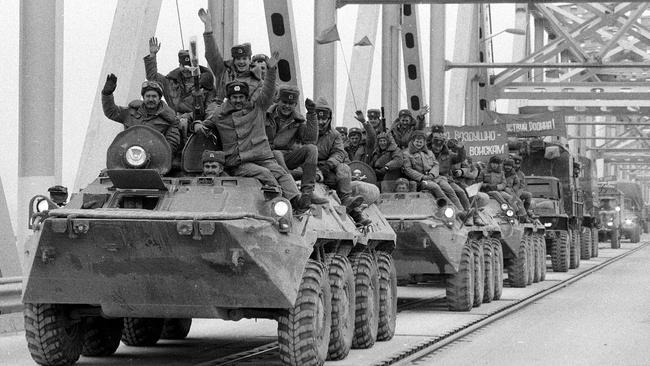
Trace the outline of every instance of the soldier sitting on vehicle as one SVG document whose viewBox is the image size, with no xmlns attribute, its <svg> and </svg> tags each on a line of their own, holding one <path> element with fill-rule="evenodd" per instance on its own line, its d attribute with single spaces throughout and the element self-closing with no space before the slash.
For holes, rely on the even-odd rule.
<svg viewBox="0 0 650 366">
<path fill-rule="evenodd" d="M 447 184 L 446 180 L 439 179 L 439 167 L 434 155 L 426 146 L 426 135 L 424 131 L 420 130 L 415 130 L 410 134 L 411 138 L 408 149 L 403 150 L 403 172 L 409 179 L 418 182 L 421 190 L 426 191 L 430 191 L 436 198 L 446 200 L 447 202 L 456 206 L 458 210 L 462 210 L 463 208 L 452 188 Z"/>
<path fill-rule="evenodd" d="M 515 154 L 511 154 L 511 158 L 514 163 L 514 169 L 516 174 L 519 179 L 519 189 L 517 192 L 518 196 L 523 202 L 524 207 L 530 216 L 534 216 L 534 215 L 531 209 L 532 194 L 527 191 L 527 184 L 525 174 L 521 170 L 522 156 Z"/>
<path fill-rule="evenodd" d="M 265 75 L 267 68 L 268 56 L 264 54 L 257 54 L 252 56 L 250 68 L 262 81 L 265 77 Z"/>
<path fill-rule="evenodd" d="M 216 177 L 227 176 L 224 170 L 225 159 L 225 155 L 223 151 L 213 151 L 207 150 L 203 152 L 202 156 L 203 172 L 202 176 L 209 176 Z"/>
<path fill-rule="evenodd" d="M 348 133 L 348 137 L 349 143 L 346 149 L 348 156 L 351 161 L 361 161 L 365 163 L 369 163 L 369 157 L 374 149 L 376 142 L 376 133 L 374 128 L 370 123 L 366 121 L 361 111 L 357 111 L 355 118 L 363 125 L 364 131 L 356 127 L 351 128 Z"/>
<path fill-rule="evenodd" d="M 173 154 L 179 147 L 180 139 L 179 122 L 174 111 L 165 102 L 161 100 L 163 93 L 162 87 L 156 81 L 146 81 L 142 84 L 141 93 L 143 100 L 137 100 L 131 101 L 127 107 L 116 106 L 113 94 L 117 86 L 117 77 L 113 74 L 109 74 L 102 90 L 102 105 L 105 116 L 112 120 L 123 124 L 125 129 L 137 125 L 145 125 L 153 128 L 164 135 L 171 148 Z"/>
<path fill-rule="evenodd" d="M 382 181 L 387 173 L 391 171 L 400 171 L 403 165 L 403 160 L 402 153 L 395 143 L 391 134 L 387 132 L 382 132 L 377 137 L 377 145 L 370 157 L 369 165 L 374 168 L 378 181 Z"/>
<path fill-rule="evenodd" d="M 452 171 L 452 166 L 465 160 L 466 155 L 464 146 L 461 143 L 454 139 L 447 140 L 444 131 L 444 125 L 432 125 L 428 143 L 428 147 L 432 150 L 439 164 L 440 180 L 445 179 L 449 185 L 453 190 L 461 203 L 464 210 L 469 210 L 470 206 L 470 201 L 464 189 L 456 183 Z"/>
<path fill-rule="evenodd" d="M 193 126 L 195 132 L 207 133 L 209 129 L 215 130 L 222 141 L 226 168 L 231 175 L 236 176 L 256 178 L 266 185 L 282 187 L 283 196 L 289 200 L 296 211 L 306 211 L 310 205 L 309 197 L 301 195 L 297 188 L 295 181 L 275 159 L 267 138 L 265 129 L 266 111 L 271 106 L 273 98 L 279 53 L 275 50 L 267 66 L 268 71 L 259 97 L 254 103 L 250 103 L 248 87 L 246 83 L 236 80 L 226 85 L 227 98 L 221 106 L 202 123 L 195 122 Z"/>
<path fill-rule="evenodd" d="M 359 209 L 364 200 L 362 196 L 353 196 L 351 185 L 351 170 L 348 164 L 349 160 L 339 133 L 331 127 L 332 116 L 332 112 L 326 100 L 321 97 L 316 102 L 315 111 L 318 122 L 319 132 L 317 145 L 318 149 L 318 166 L 323 175 L 324 183 L 330 187 L 336 189 L 342 204 L 347 207 L 347 212 L 357 224 L 367 225 L 371 221 L 364 217 Z"/>
<path fill-rule="evenodd" d="M 400 178 L 395 181 L 395 183 L 394 192 L 405 193 L 410 191 L 409 182 L 406 178 Z"/>
<path fill-rule="evenodd" d="M 379 109 L 368 109 L 366 113 L 367 119 L 368 121 L 374 129 L 376 134 L 378 134 L 382 132 L 385 132 L 385 126 L 383 126 L 383 123 L 381 117 L 381 110 Z"/>
<path fill-rule="evenodd" d="M 211 14 L 203 8 L 199 10 L 199 17 L 204 25 L 204 29 L 205 57 L 215 77 L 216 83 L 216 97 L 219 102 L 223 100 L 226 96 L 226 85 L 231 82 L 237 80 L 247 84 L 250 101 L 254 103 L 262 89 L 262 80 L 259 75 L 251 70 L 251 58 L 252 54 L 250 44 L 246 43 L 240 45 L 236 45 L 231 48 L 231 60 L 224 61 L 223 57 L 216 42 L 216 39 L 213 33 Z"/>
<path fill-rule="evenodd" d="M 483 183 L 481 190 L 485 192 L 489 192 L 497 196 L 500 201 L 509 203 L 511 207 L 516 210 L 521 219 L 525 221 L 526 212 L 517 203 L 513 195 L 512 188 L 508 187 L 506 178 L 501 168 L 501 163 L 502 161 L 500 157 L 495 155 L 490 158 L 489 163 L 489 168 L 485 171 L 481 171 L 481 178 L 479 178 Z"/>
<path fill-rule="evenodd" d="M 278 101 L 269 108 L 266 112 L 265 130 L 275 157 L 279 164 L 287 169 L 287 171 L 302 167 L 301 189 L 305 202 L 320 204 L 328 203 L 329 200 L 315 195 L 314 191 L 318 158 L 318 150 L 316 144 L 318 137 L 318 126 L 314 109 L 315 105 L 312 100 L 306 99 L 305 104 L 307 111 L 307 118 L 303 117 L 296 109 L 299 98 L 299 91 L 295 86 L 281 85 L 278 91 Z"/>
<path fill-rule="evenodd" d="M 56 185 L 49 188 L 48 189 L 50 199 L 60 207 L 66 206 L 65 205 L 68 199 L 68 191 L 66 187 L 60 185 Z"/>
<path fill-rule="evenodd" d="M 428 106 L 425 106 L 418 114 L 416 118 L 413 117 L 411 111 L 407 109 L 399 110 L 398 117 L 393 123 L 390 131 L 396 143 L 401 150 L 409 147 L 409 143 L 411 140 L 411 136 L 414 131 L 425 129 L 425 116 L 428 111 Z"/>
</svg>

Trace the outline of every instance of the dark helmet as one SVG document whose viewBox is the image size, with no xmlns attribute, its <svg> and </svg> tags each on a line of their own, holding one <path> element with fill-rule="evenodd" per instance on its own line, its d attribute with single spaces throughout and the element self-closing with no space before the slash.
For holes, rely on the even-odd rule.
<svg viewBox="0 0 650 366">
<path fill-rule="evenodd" d="M 504 159 L 503 162 L 504 168 L 505 166 L 509 166 L 513 167 L 514 166 L 514 162 L 513 159 L 507 158 L 508 159 Z"/>
<path fill-rule="evenodd" d="M 494 155 L 489 159 L 489 163 L 495 163 L 499 164 L 503 161 L 502 160 L 498 155 Z"/>
<path fill-rule="evenodd" d="M 152 90 L 158 93 L 160 98 L 164 97 L 163 96 L 163 90 L 161 86 L 158 82 L 154 81 L 144 81 L 141 88 L 141 96 L 145 97 L 144 96 L 144 95 L 147 91 Z"/>
</svg>

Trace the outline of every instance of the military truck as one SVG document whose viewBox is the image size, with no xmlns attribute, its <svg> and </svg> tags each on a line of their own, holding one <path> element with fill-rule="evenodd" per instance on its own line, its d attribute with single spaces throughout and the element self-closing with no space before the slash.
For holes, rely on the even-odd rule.
<svg viewBox="0 0 650 366">
<path fill-rule="evenodd" d="M 329 196 L 330 204 L 314 206 L 306 214 L 294 215 L 288 202 L 277 188 L 263 186 L 253 178 L 200 176 L 200 150 L 189 141 L 182 160 L 184 170 L 174 178 L 167 175 L 171 168 L 171 150 L 163 135 L 146 126 L 134 126 L 118 134 L 107 152 L 107 169 L 71 199 L 65 208 L 36 208 L 31 222 L 33 233 L 25 248 L 26 275 L 23 296 L 26 337 L 32 358 L 41 365 L 74 364 L 80 356 L 99 357 L 114 354 L 121 341 L 130 346 L 152 346 L 162 337 L 185 338 L 193 318 L 216 318 L 230 320 L 246 318 L 269 318 L 278 320 L 279 359 L 286 365 L 322 365 L 326 359 L 344 359 L 351 347 L 370 348 L 376 340 L 388 340 L 394 335 L 397 301 L 395 268 L 391 253 L 395 247 L 395 233 L 374 205 L 365 210 L 374 223 L 359 230 L 333 193 L 318 185 L 320 195 Z"/>
<path fill-rule="evenodd" d="M 614 186 L 607 183 L 601 183 L 599 186 L 599 208 L 600 214 L 599 241 L 611 240 L 611 249 L 616 249 L 620 248 L 620 239 L 622 224 L 622 218 L 621 213 L 624 209 L 624 193 Z"/>
<path fill-rule="evenodd" d="M 557 138 L 547 137 L 513 138 L 509 144 L 510 153 L 519 153 L 522 157 L 521 171 L 526 175 L 528 189 L 537 200 L 533 209 L 545 226 L 546 247 L 551 256 L 554 271 L 564 272 L 571 268 L 578 268 L 580 264 L 581 252 L 581 232 L 583 228 L 583 215 L 584 205 L 583 198 L 579 190 L 577 169 L 573 170 L 578 161 Z M 565 256 L 566 246 L 568 250 L 568 264 Z"/>
<path fill-rule="evenodd" d="M 598 201 L 598 193 L 596 167 L 592 160 L 588 157 L 578 155 L 579 166 L 574 166 L 579 177 L 579 183 L 578 194 L 583 197 L 584 206 L 582 223 L 581 244 L 581 259 L 587 260 L 594 257 L 598 257 L 598 228 L 599 224 Z"/>
<path fill-rule="evenodd" d="M 636 243 L 640 242 L 640 236 L 646 226 L 647 226 L 648 218 L 644 209 L 645 204 L 644 203 L 642 189 L 639 183 L 630 181 L 619 181 L 621 180 L 610 183 L 613 185 L 624 194 L 624 204 L 621 212 L 622 218 L 622 222 L 621 235 L 630 239 L 632 243 Z"/>
</svg>

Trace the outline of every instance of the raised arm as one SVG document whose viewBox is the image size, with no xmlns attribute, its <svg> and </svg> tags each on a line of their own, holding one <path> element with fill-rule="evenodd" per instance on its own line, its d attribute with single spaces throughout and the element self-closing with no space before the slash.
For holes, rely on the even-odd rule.
<svg viewBox="0 0 650 366">
<path fill-rule="evenodd" d="M 117 122 L 124 123 L 124 122 L 128 116 L 128 108 L 120 107 L 115 104 L 114 99 L 113 92 L 115 91 L 117 84 L 117 77 L 112 73 L 107 76 L 105 84 L 102 90 L 102 105 L 105 116 L 110 119 Z"/>
<path fill-rule="evenodd" d="M 211 15 L 208 10 L 201 8 L 197 14 L 204 25 L 204 32 L 203 34 L 205 46 L 205 58 L 214 75 L 217 82 L 219 81 L 226 70 L 223 57 L 216 42 L 213 32 Z"/>
<path fill-rule="evenodd" d="M 279 59 L 279 51 L 272 51 L 272 54 L 270 58 L 267 62 L 267 70 L 261 92 L 259 96 L 255 102 L 256 107 L 260 108 L 265 111 L 270 107 L 273 101 L 273 97 L 275 93 L 275 85 L 277 74 L 277 66 Z"/>
<path fill-rule="evenodd" d="M 305 101 L 305 106 L 307 111 L 306 118 L 306 122 L 300 126 L 298 133 L 303 144 L 316 144 L 318 139 L 318 124 L 315 113 L 315 103 L 311 99 L 307 98 Z"/>
</svg>

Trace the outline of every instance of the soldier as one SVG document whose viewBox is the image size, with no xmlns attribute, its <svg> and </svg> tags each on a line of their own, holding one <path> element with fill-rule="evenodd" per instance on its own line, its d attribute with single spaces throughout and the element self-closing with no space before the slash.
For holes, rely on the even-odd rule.
<svg viewBox="0 0 650 366">
<path fill-rule="evenodd" d="M 318 122 L 319 133 L 317 145 L 318 149 L 318 166 L 323 175 L 324 183 L 331 187 L 336 189 L 342 204 L 347 207 L 348 214 L 359 224 L 366 225 L 370 223 L 368 219 L 364 218 L 361 211 L 357 209 L 364 201 L 362 197 L 352 195 L 351 180 L 351 170 L 347 163 L 349 160 L 339 133 L 331 127 L 332 116 L 332 112 L 326 100 L 321 97 L 316 102 L 315 111 Z"/>
<path fill-rule="evenodd" d="M 361 161 L 365 163 L 369 163 L 370 157 L 376 145 L 376 131 L 372 125 L 372 124 L 366 121 L 361 111 L 356 111 L 355 118 L 363 125 L 364 131 L 356 127 L 349 129 L 348 136 L 349 143 L 346 149 L 350 160 L 355 161 Z"/>
<path fill-rule="evenodd" d="M 142 100 L 135 100 L 131 102 L 125 107 L 117 106 L 114 101 L 113 93 L 117 86 L 117 77 L 113 74 L 109 74 L 102 90 L 102 105 L 105 116 L 112 120 L 123 124 L 125 129 L 137 125 L 148 125 L 164 135 L 174 153 L 179 147 L 180 139 L 179 123 L 175 113 L 165 102 L 161 100 L 163 93 L 162 87 L 156 81 L 146 81 L 142 84 L 141 91 Z"/>
<path fill-rule="evenodd" d="M 490 158 L 489 162 L 489 166 L 486 171 L 481 171 L 481 180 L 483 183 L 481 190 L 485 192 L 495 192 L 497 196 L 499 196 L 500 200 L 505 201 L 516 210 L 521 219 L 525 219 L 521 216 L 525 216 L 526 212 L 521 212 L 521 208 L 517 203 L 512 194 L 512 190 L 508 187 L 507 180 L 504 173 L 501 168 L 502 159 L 495 155 Z"/>
<path fill-rule="evenodd" d="M 272 105 L 279 53 L 275 51 L 269 61 L 265 80 L 259 98 L 251 104 L 248 87 L 246 83 L 236 80 L 227 84 L 226 89 L 227 100 L 218 108 L 202 123 L 194 123 L 193 127 L 195 132 L 199 131 L 206 134 L 208 128 L 217 132 L 223 144 L 223 150 L 225 154 L 225 166 L 231 175 L 236 176 L 257 178 L 264 184 L 272 186 L 280 186 L 283 192 L 283 196 L 289 200 L 296 211 L 303 211 L 309 208 L 309 198 L 301 196 L 293 179 L 275 160 L 269 144 L 265 129 L 266 111 Z"/>
<path fill-rule="evenodd" d="M 423 130 L 425 127 L 425 114 L 428 113 L 428 108 L 426 105 L 415 119 L 409 109 L 399 110 L 398 117 L 393 123 L 390 131 L 392 134 L 396 143 L 400 149 L 408 148 L 412 133 L 417 130 Z"/>
<path fill-rule="evenodd" d="M 204 24 L 204 29 L 205 57 L 216 79 L 216 97 L 220 102 L 226 95 L 226 85 L 234 80 L 246 83 L 248 87 L 248 91 L 251 102 L 255 102 L 262 87 L 262 80 L 256 73 L 251 70 L 251 58 L 252 54 L 250 44 L 246 43 L 240 45 L 236 45 L 231 48 L 231 55 L 232 59 L 225 61 L 217 45 L 213 32 L 210 13 L 203 9 L 199 9 L 199 18 Z"/>
<path fill-rule="evenodd" d="M 513 159 L 508 158 L 503 161 L 503 167 L 504 175 L 506 178 L 506 182 L 507 186 L 505 191 L 512 196 L 512 201 L 516 203 L 516 208 L 519 215 L 524 216 L 527 214 L 524 205 L 519 196 L 520 196 L 519 192 L 521 191 L 521 182 L 518 176 L 514 170 L 514 163 Z"/>
<path fill-rule="evenodd" d="M 56 185 L 49 188 L 48 187 L 49 196 L 50 194 L 50 199 L 60 207 L 64 207 L 66 203 L 68 198 L 68 191 L 66 187 L 60 185 Z"/>
<path fill-rule="evenodd" d="M 403 193 L 409 192 L 409 181 L 404 178 L 400 178 L 395 181 L 395 183 L 394 192 Z"/>
<path fill-rule="evenodd" d="M 224 151 L 213 151 L 207 150 L 203 152 L 202 156 L 203 172 L 202 176 L 210 176 L 215 177 L 228 176 L 224 171 L 225 157 Z"/>
<path fill-rule="evenodd" d="M 429 147 L 434 154 L 439 164 L 440 179 L 445 179 L 455 193 L 465 210 L 469 210 L 470 206 L 470 201 L 464 189 L 457 184 L 454 180 L 452 172 L 452 166 L 461 163 L 466 157 L 465 149 L 462 144 L 455 140 L 447 140 L 444 131 L 444 125 L 432 125 L 428 143 Z"/>
<path fill-rule="evenodd" d="M 156 37 L 149 38 L 149 55 L 144 57 L 145 72 L 147 80 L 157 82 L 162 86 L 164 99 L 171 108 L 185 118 L 191 119 L 191 115 L 194 109 L 194 100 L 193 96 L 194 86 L 193 79 L 190 68 L 191 65 L 189 51 L 185 50 L 178 51 L 179 66 L 167 74 L 166 76 L 158 73 L 156 56 L 161 47 L 161 43 L 158 42 Z M 200 77 L 199 81 L 202 93 L 202 101 L 204 110 L 216 95 L 214 88 L 214 77 L 209 69 L 203 66 L 199 66 L 200 70 Z"/>
<path fill-rule="evenodd" d="M 269 59 L 267 55 L 263 54 L 257 54 L 252 56 L 251 61 L 251 65 L 250 67 L 253 72 L 262 80 L 264 79 L 266 71 L 266 67 L 268 60 Z"/>
<path fill-rule="evenodd" d="M 519 198 L 523 201 L 524 208 L 530 216 L 534 216 L 531 209 L 532 194 L 527 191 L 527 184 L 525 174 L 521 171 L 521 167 L 522 157 L 516 154 L 511 154 L 511 158 L 514 163 L 514 169 L 516 174 L 519 179 L 519 189 L 517 193 Z"/>
<path fill-rule="evenodd" d="M 367 118 L 369 123 L 371 124 L 374 129 L 376 134 L 378 134 L 385 131 L 385 127 L 382 122 L 381 117 L 381 113 L 380 109 L 368 109 L 366 113 Z"/>
<path fill-rule="evenodd" d="M 341 138 L 343 142 L 344 148 L 347 148 L 349 144 L 348 133 L 348 128 L 344 126 L 339 126 L 335 127 L 335 129 L 340 135 Z"/>
<path fill-rule="evenodd" d="M 401 170 L 403 163 L 403 159 L 402 154 L 395 143 L 391 134 L 387 132 L 381 132 L 377 137 L 377 146 L 370 157 L 369 165 L 374 168 L 378 181 L 383 180 L 385 175 L 390 171 Z"/>
<path fill-rule="evenodd" d="M 310 99 L 306 99 L 305 104 L 307 112 L 307 120 L 296 109 L 299 98 L 299 90 L 293 86 L 281 85 L 278 91 L 278 101 L 266 111 L 266 134 L 276 159 L 280 164 L 288 169 L 302 168 L 301 191 L 306 200 L 310 197 L 311 203 L 322 204 L 329 202 L 327 199 L 314 195 L 318 157 L 318 150 L 316 144 L 318 137 L 318 126 L 314 109 L 316 105 Z"/>
<path fill-rule="evenodd" d="M 443 180 L 439 180 L 439 166 L 432 151 L 426 147 L 426 135 L 424 131 L 420 130 L 415 130 L 410 134 L 411 138 L 408 149 L 403 150 L 403 159 L 404 163 L 403 170 L 405 175 L 412 180 L 418 182 L 421 190 L 430 191 L 438 199 L 444 199 L 448 202 L 456 206 L 458 210 L 462 210 L 463 207 L 450 186 Z"/>
</svg>

